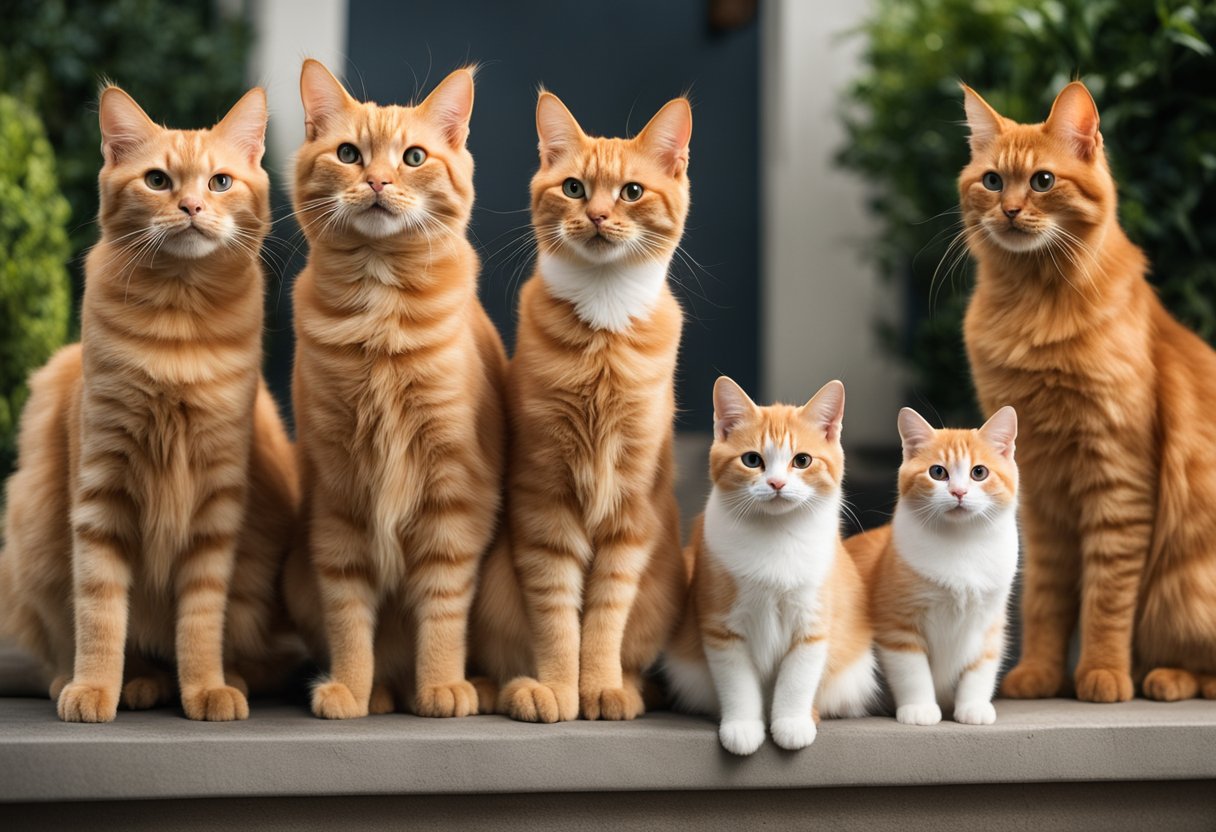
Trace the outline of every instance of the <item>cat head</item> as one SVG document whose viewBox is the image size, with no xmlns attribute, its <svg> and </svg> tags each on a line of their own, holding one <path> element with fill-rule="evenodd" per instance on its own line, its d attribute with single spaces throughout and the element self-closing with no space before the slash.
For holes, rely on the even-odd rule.
<svg viewBox="0 0 1216 832">
<path fill-rule="evenodd" d="M 824 505 L 839 497 L 843 480 L 844 456 L 840 438 L 845 398 L 844 385 L 839 381 L 829 381 L 802 407 L 780 404 L 758 407 L 735 382 L 723 375 L 714 386 L 714 440 L 709 456 L 712 481 L 733 511 L 741 515 L 754 514 L 776 515 Z"/>
<path fill-rule="evenodd" d="M 1005 406 L 999 410 L 979 429 L 935 429 L 913 409 L 905 407 L 899 413 L 898 424 L 903 446 L 903 461 L 899 473 L 900 505 L 909 508 L 914 516 L 925 522 L 965 523 L 975 521 L 988 521 L 1017 504 L 1018 472 L 1014 457 L 1018 418 L 1013 407 Z"/>
<path fill-rule="evenodd" d="M 463 234 L 473 206 L 473 159 L 466 146 L 474 95 L 473 71 L 465 68 L 452 72 L 417 106 L 383 106 L 355 100 L 320 61 L 306 60 L 302 69 L 300 87 L 306 118 L 306 140 L 295 156 L 295 203 L 302 227 L 310 238 L 352 234 L 374 240 L 407 237 L 428 240 L 449 232 Z"/>
<path fill-rule="evenodd" d="M 1056 249 L 1061 262 L 1083 250 L 1083 241 L 1089 231 L 1104 224 L 1115 213 L 1116 191 L 1105 157 L 1097 107 L 1084 84 L 1073 81 L 1060 92 L 1045 123 L 1025 125 L 1004 118 L 971 89 L 963 85 L 966 118 L 970 131 L 971 160 L 960 175 L 959 184 L 963 216 L 972 248 L 1014 254 Z"/>
<path fill-rule="evenodd" d="M 562 102 L 550 92 L 540 93 L 536 113 L 541 165 L 531 182 L 533 224 L 540 251 L 582 266 L 669 261 L 681 238 L 689 206 L 688 166 L 692 119 L 690 104 L 684 97 L 669 101 L 633 139 L 588 137 Z"/>
<path fill-rule="evenodd" d="M 155 124 L 131 96 L 116 86 L 106 86 L 100 95 L 99 114 L 104 162 L 99 177 L 100 206 L 99 219 L 105 237 L 131 251 L 134 257 L 153 251 L 156 257 L 195 260 L 226 252 L 254 258 L 269 227 L 269 180 L 261 165 L 267 119 L 266 96 L 260 87 L 247 92 L 217 125 L 207 130 L 174 130 Z"/>
</svg>

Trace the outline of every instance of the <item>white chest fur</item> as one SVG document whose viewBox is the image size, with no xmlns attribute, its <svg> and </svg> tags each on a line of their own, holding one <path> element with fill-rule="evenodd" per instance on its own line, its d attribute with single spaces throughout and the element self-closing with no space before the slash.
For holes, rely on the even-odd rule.
<svg viewBox="0 0 1216 832">
<path fill-rule="evenodd" d="M 556 297 L 571 303 L 580 319 L 592 328 L 618 332 L 628 329 L 632 322 L 648 316 L 666 282 L 669 260 L 649 261 L 639 264 L 624 264 L 618 263 L 594 264 L 580 263 L 542 252 L 538 259 L 539 271 L 549 291 Z"/>
</svg>

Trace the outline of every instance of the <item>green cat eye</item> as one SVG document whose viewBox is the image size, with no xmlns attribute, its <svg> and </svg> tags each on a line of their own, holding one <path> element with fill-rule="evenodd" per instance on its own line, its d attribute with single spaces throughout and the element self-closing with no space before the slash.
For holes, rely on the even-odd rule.
<svg viewBox="0 0 1216 832">
<path fill-rule="evenodd" d="M 989 471 L 984 465 L 977 465 L 972 468 L 971 473 L 971 478 L 975 481 L 983 481 L 988 477 Z"/>
<path fill-rule="evenodd" d="M 746 467 L 755 469 L 763 467 L 763 460 L 760 454 L 753 451 L 743 453 L 740 460 Z"/>
<path fill-rule="evenodd" d="M 945 467 L 941 465 L 932 465 L 928 471 L 929 475 L 933 480 L 944 481 L 948 479 L 948 473 Z"/>
<path fill-rule="evenodd" d="M 225 174 L 216 174 L 210 179 L 208 187 L 211 191 L 218 192 L 223 192 L 229 190 L 233 183 L 233 179 L 231 175 Z"/>
<path fill-rule="evenodd" d="M 794 456 L 793 461 L 793 467 L 800 469 L 806 469 L 811 465 L 812 459 L 811 455 L 804 453 L 799 453 Z"/>
<path fill-rule="evenodd" d="M 567 178 L 563 183 L 562 189 L 564 194 L 568 197 L 574 199 L 581 199 L 585 197 L 585 189 L 583 183 L 577 179 L 573 178 Z"/>
<path fill-rule="evenodd" d="M 983 175 L 981 181 L 985 188 L 991 191 L 1000 191 L 1003 186 L 1003 181 L 999 174 L 989 171 Z"/>
<path fill-rule="evenodd" d="M 359 162 L 361 159 L 360 151 L 353 144 L 347 143 L 342 143 L 337 150 L 337 155 L 340 161 L 346 164 L 353 164 Z"/>
<path fill-rule="evenodd" d="M 159 170 L 151 170 L 145 174 L 145 183 L 150 189 L 158 191 L 166 190 L 170 187 L 171 181 L 167 174 L 163 171 Z"/>
<path fill-rule="evenodd" d="M 404 155 L 404 160 L 407 165 L 413 167 L 418 167 L 427 159 L 427 153 L 422 147 L 415 146 L 407 149 Z"/>
<path fill-rule="evenodd" d="M 643 187 L 639 184 L 630 182 L 621 189 L 621 198 L 628 202 L 635 202 L 640 199 L 644 191 Z"/>
<path fill-rule="evenodd" d="M 1054 184 L 1055 179 L 1053 173 L 1046 171 L 1038 171 L 1032 175 L 1030 182 L 1031 188 L 1037 192 L 1044 192 L 1049 190 Z"/>
</svg>

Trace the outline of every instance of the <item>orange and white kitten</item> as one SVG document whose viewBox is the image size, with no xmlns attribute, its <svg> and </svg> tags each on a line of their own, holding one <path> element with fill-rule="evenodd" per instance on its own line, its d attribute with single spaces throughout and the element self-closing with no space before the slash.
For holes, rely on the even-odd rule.
<svg viewBox="0 0 1216 832">
<path fill-rule="evenodd" d="M 532 215 L 539 251 L 536 273 L 522 288 L 516 352 L 511 364 L 508 389 L 512 435 L 507 504 L 512 546 L 495 549 L 486 566 L 476 612 L 477 665 L 502 686 L 498 709 L 519 720 L 630 719 L 643 712 L 643 673 L 655 662 L 675 623 L 686 578 L 680 552 L 678 510 L 673 488 L 674 373 L 683 315 L 665 280 L 689 207 L 688 147 L 693 121 L 687 100 L 671 100 L 633 140 L 588 137 L 556 96 L 542 92 L 536 107 L 541 163 L 532 181 Z"/>
<path fill-rule="evenodd" d="M 383 106 L 355 101 L 321 63 L 309 59 L 302 68 L 301 90 L 306 116 L 306 141 L 296 156 L 295 204 L 310 245 L 309 261 L 294 289 L 296 346 L 293 390 L 302 476 L 305 543 L 291 563 L 286 582 L 288 606 L 319 657 L 329 659 L 329 676 L 312 691 L 312 711 L 321 718 L 349 718 L 391 711 L 399 703 L 424 716 L 461 716 L 478 712 L 478 695 L 465 676 L 467 622 L 479 565 L 499 522 L 506 435 L 502 399 L 505 349 L 477 297 L 478 259 L 465 235 L 473 203 L 473 159 L 465 146 L 474 93 L 472 72 L 455 70 L 418 106 Z"/>
<path fill-rule="evenodd" d="M 157 126 L 120 88 L 108 87 L 101 94 L 100 240 L 87 257 L 81 343 L 63 348 L 33 378 L 21 423 L 18 467 L 8 484 L 7 546 L 0 563 L 8 623 L 21 642 L 43 658 L 56 675 L 50 690 L 63 720 L 93 722 L 114 720 L 117 707 L 144 708 L 172 699 L 174 660 L 184 713 L 191 719 L 230 720 L 248 716 L 245 685 L 268 675 L 277 650 L 277 580 L 294 520 L 298 491 L 293 452 L 260 373 L 264 282 L 257 255 L 269 225 L 269 180 L 260 165 L 266 121 L 265 93 L 252 90 L 211 130 L 172 130 Z M 244 679 L 225 679 L 225 665 Z"/>
<path fill-rule="evenodd" d="M 878 691 L 863 581 L 840 539 L 844 456 L 840 441 L 845 395 L 841 382 L 830 381 L 803 406 L 775 405 L 759 408 L 734 381 L 722 376 L 714 385 L 714 441 L 710 453 L 711 492 L 704 513 L 696 521 L 686 555 L 693 565 L 693 581 L 681 626 L 665 656 L 665 672 L 677 707 L 720 716 L 719 739 L 728 752 L 750 755 L 763 743 L 767 721 L 775 743 L 785 749 L 800 749 L 815 741 L 817 716 L 865 716 Z"/>
<path fill-rule="evenodd" d="M 1216 351 L 1171 316 L 1146 278 L 1149 265 L 1118 224 L 1116 187 L 1105 154 L 1096 105 L 1083 84 L 1071 83 L 1060 92 L 1045 123 L 1020 125 L 999 115 L 971 90 L 965 89 L 966 114 L 971 131 L 971 160 L 958 178 L 967 243 L 977 263 L 977 281 L 965 319 L 965 339 L 976 388 L 985 409 L 1012 403 L 1027 430 L 1019 452 L 1024 490 L 1022 521 L 1026 535 L 1021 660 L 1002 682 L 1003 695 L 1024 698 L 1056 696 L 1065 690 L 1069 643 L 1079 619 L 1080 653 L 1074 676 L 1077 698 L 1105 703 L 1130 699 L 1136 683 L 1152 699 L 1216 698 L 1216 358 Z"/>
<path fill-rule="evenodd" d="M 997 716 L 991 702 L 1004 649 L 1006 609 L 1018 562 L 1017 500 L 1018 472 L 1013 458 L 1018 421 L 1013 407 L 1003 407 L 978 430 L 936 430 L 910 407 L 901 409 L 898 422 L 904 457 L 899 474 L 899 501 L 891 524 L 850 538 L 845 545 L 868 577 L 871 615 L 880 662 L 895 701 L 897 721 L 907 724 L 932 725 L 940 722 L 943 708 L 953 708 L 954 721 L 969 724 L 992 724 Z"/>
</svg>

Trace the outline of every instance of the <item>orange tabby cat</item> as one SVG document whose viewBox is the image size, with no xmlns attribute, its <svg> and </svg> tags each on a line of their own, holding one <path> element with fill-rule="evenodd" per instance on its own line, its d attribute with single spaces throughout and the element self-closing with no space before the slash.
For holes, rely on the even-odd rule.
<svg viewBox="0 0 1216 832">
<path fill-rule="evenodd" d="M 681 311 L 666 282 L 667 269 L 682 233 L 689 202 L 688 163 L 691 111 L 685 99 L 670 101 L 633 140 L 589 138 L 556 96 L 542 92 L 536 111 L 542 163 L 532 182 L 533 225 L 539 245 L 537 272 L 522 288 L 516 352 L 510 368 L 509 407 L 513 428 L 508 494 L 512 547 L 498 547 L 487 563 L 476 614 L 479 665 L 503 684 L 498 708 L 516 719 L 548 722 L 584 718 L 629 719 L 643 712 L 642 673 L 655 661 L 677 617 L 685 579 L 680 550 L 678 511 L 673 490 L 673 377 L 682 324 Z"/>
<path fill-rule="evenodd" d="M 130 708 L 150 707 L 173 696 L 173 678 L 159 663 L 175 661 L 182 705 L 191 719 L 230 720 L 248 716 L 244 679 L 225 681 L 225 661 L 245 676 L 264 676 L 275 645 L 276 581 L 294 518 L 297 489 L 293 453 L 260 372 L 264 285 L 257 254 L 269 226 L 269 180 L 260 165 L 267 116 L 263 90 L 249 91 L 213 129 L 186 131 L 158 127 L 120 88 L 107 87 L 99 101 L 104 160 L 100 176 L 100 240 L 87 257 L 81 344 L 66 347 L 33 376 L 21 425 L 18 468 L 8 484 L 7 547 L 1 560 L 10 628 L 58 674 L 50 689 L 62 720 L 92 722 L 113 720 L 120 700 Z"/>
<path fill-rule="evenodd" d="M 978 264 L 977 286 L 966 316 L 965 335 L 974 378 L 984 408 L 1013 403 L 1026 430 L 1020 453 L 1026 545 L 1022 659 L 1003 681 L 1002 692 L 1011 697 L 1052 697 L 1063 689 L 1067 647 L 1079 616 L 1081 652 L 1075 675 L 1076 694 L 1083 700 L 1109 702 L 1130 699 L 1137 678 L 1146 697 L 1165 700 L 1216 696 L 1216 413 L 1216 353 L 1168 314 L 1145 277 L 1149 264 L 1118 225 L 1115 185 L 1106 159 L 1096 106 L 1084 85 L 1074 82 L 1063 89 L 1044 124 L 1022 125 L 1003 118 L 970 89 L 964 89 L 973 156 L 959 182 L 968 243 Z"/>
<path fill-rule="evenodd" d="M 478 711 L 478 694 L 465 677 L 466 634 L 478 567 L 498 523 L 505 449 L 502 385 L 506 359 L 500 338 L 476 297 L 479 261 L 464 235 L 473 204 L 473 161 L 465 145 L 473 100 L 473 75 L 467 70 L 454 71 L 416 108 L 356 102 L 319 62 L 305 61 L 300 82 L 308 135 L 296 158 L 295 204 L 311 247 L 309 262 L 295 284 L 296 357 L 293 390 L 301 461 L 308 567 L 295 560 L 288 578 L 288 602 L 295 618 L 330 664 L 330 676 L 313 690 L 312 712 L 324 718 L 349 718 L 393 710 L 397 697 L 425 716 L 462 716 Z"/>
</svg>

